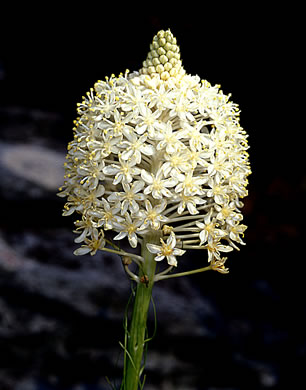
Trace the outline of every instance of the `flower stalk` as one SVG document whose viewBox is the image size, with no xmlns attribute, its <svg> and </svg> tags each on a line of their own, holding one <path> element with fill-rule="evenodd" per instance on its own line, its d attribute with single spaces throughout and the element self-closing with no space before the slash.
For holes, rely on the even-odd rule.
<svg viewBox="0 0 306 390">
<path fill-rule="evenodd" d="M 230 99 L 231 95 L 225 95 L 218 85 L 213 86 L 207 81 L 186 72 L 182 64 L 179 46 L 170 30 L 161 30 L 154 37 L 148 54 L 139 71 L 122 73 L 97 81 L 77 106 L 78 117 L 74 124 L 74 138 L 68 145 L 65 166 L 65 179 L 58 196 L 68 198 L 63 211 L 64 216 L 79 215 L 79 219 L 75 221 L 75 242 L 82 245 L 74 251 L 75 255 L 94 255 L 99 251 L 120 255 L 126 275 L 137 286 L 133 295 L 133 309 L 130 319 L 125 316 L 124 365 L 124 374 L 120 390 L 135 390 L 144 386 L 143 371 L 145 361 L 144 356 L 147 332 L 147 320 L 154 282 L 213 270 L 224 274 L 228 273 L 223 254 L 239 249 L 237 244 L 244 245 L 243 238 L 247 226 L 242 223 L 242 200 L 247 194 L 248 176 L 251 172 L 248 156 L 248 135 L 239 123 L 240 109 Z M 180 266 L 180 257 L 192 250 L 199 250 L 207 254 L 207 265 L 194 270 L 172 273 L 173 269 Z M 124 250 L 117 243 L 124 240 L 132 249 L 132 254 Z M 161 272 L 155 274 L 157 262 L 166 265 Z M 133 262 L 139 269 L 138 275 L 128 267 Z"/>
<path fill-rule="evenodd" d="M 156 233 L 144 238 L 144 244 L 142 248 L 141 254 L 144 260 L 139 273 L 139 282 L 136 289 L 130 326 L 128 332 L 127 350 L 126 353 L 127 355 L 124 376 L 123 390 L 137 390 L 140 385 L 141 387 L 141 375 L 143 371 L 142 367 L 145 344 L 147 324 L 147 320 L 154 282 L 154 278 L 156 267 L 156 263 L 154 259 L 154 255 L 147 250 L 146 243 L 159 243 L 160 234 Z"/>
</svg>

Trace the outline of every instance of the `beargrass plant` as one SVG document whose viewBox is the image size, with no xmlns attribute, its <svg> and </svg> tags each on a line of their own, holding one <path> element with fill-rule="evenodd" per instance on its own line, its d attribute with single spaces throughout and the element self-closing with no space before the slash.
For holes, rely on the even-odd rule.
<svg viewBox="0 0 306 390">
<path fill-rule="evenodd" d="M 77 214 L 80 218 L 75 221 L 76 243 L 80 244 L 74 255 L 95 254 L 99 250 L 120 255 L 127 276 L 135 286 L 130 303 L 133 307 L 132 314 L 125 317 L 125 340 L 121 345 L 124 350 L 123 378 L 120 390 L 135 390 L 144 386 L 144 353 L 147 340 L 147 319 L 154 284 L 164 280 L 214 270 L 224 274 L 228 273 L 225 263 L 228 258 L 223 256 L 244 244 L 242 239 L 247 226 L 241 223 L 243 219 L 241 199 L 247 195 L 248 176 L 251 172 L 249 163 L 247 135 L 239 123 L 239 107 L 220 89 L 220 85 L 212 86 L 209 82 L 187 73 L 183 67 L 177 42 L 170 30 L 161 30 L 154 37 L 147 57 L 139 71 L 131 72 L 127 70 L 118 76 L 112 75 L 96 82 L 77 107 L 78 116 L 74 123 L 74 138 L 69 144 L 65 165 L 65 180 L 58 196 L 67 198 L 63 215 Z M 179 266 L 185 253 L 191 250 L 200 251 L 203 264 L 201 268 L 179 273 Z"/>
</svg>

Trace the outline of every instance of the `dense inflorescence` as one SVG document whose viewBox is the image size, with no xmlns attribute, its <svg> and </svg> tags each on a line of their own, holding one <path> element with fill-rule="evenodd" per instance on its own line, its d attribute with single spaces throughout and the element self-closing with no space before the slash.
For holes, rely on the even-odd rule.
<svg viewBox="0 0 306 390">
<path fill-rule="evenodd" d="M 88 253 L 95 254 L 98 249 L 104 249 L 111 242 L 105 237 L 108 231 L 116 232 L 112 239 L 117 242 L 126 238 L 132 248 L 136 248 L 145 236 L 154 231 L 161 231 L 161 245 L 147 244 L 148 250 L 156 254 L 156 261 L 166 259 L 171 266 L 177 266 L 177 257 L 189 249 L 205 249 L 212 268 L 225 273 L 223 253 L 238 249 L 237 244 L 243 244 L 242 239 L 246 226 L 242 224 L 241 201 L 247 194 L 247 177 L 250 173 L 247 149 L 247 135 L 239 123 L 239 109 L 221 89 L 219 85 L 212 86 L 209 82 L 188 74 L 183 70 L 175 39 L 169 30 L 159 32 L 153 40 L 148 57 L 140 72 L 125 73 L 98 81 L 78 105 L 78 117 L 75 122 L 74 137 L 68 146 L 65 181 L 59 195 L 68 198 L 63 215 L 80 214 L 80 219 L 75 222 L 77 237 L 75 241 L 83 245 L 74 252 L 78 255 Z"/>
</svg>

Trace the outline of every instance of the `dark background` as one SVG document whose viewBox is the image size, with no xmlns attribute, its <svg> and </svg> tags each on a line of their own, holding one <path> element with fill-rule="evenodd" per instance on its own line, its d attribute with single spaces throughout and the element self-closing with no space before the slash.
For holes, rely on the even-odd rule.
<svg viewBox="0 0 306 390">
<path fill-rule="evenodd" d="M 158 283 L 155 289 L 158 322 L 157 336 L 149 345 L 146 389 L 223 390 L 305 388 L 304 374 L 306 349 L 306 307 L 304 297 L 304 253 L 303 248 L 306 182 L 304 156 L 304 136 L 303 77 L 301 71 L 301 10 L 292 5 L 265 6 L 249 1 L 242 7 L 235 3 L 192 7 L 187 4 L 176 5 L 176 13 L 164 14 L 164 4 L 115 4 L 108 9 L 102 4 L 84 2 L 67 7 L 47 3 L 31 8 L 15 4 L 1 11 L 0 44 L 0 193 L 1 206 L 0 229 L 0 389 L 5 390 L 100 390 L 109 388 L 105 376 L 119 384 L 121 366 L 119 340 L 123 339 L 122 317 L 131 290 L 118 258 L 99 253 L 95 256 L 73 257 L 72 219 L 61 217 L 63 201 L 55 196 L 56 189 L 61 183 L 66 144 L 71 138 L 76 104 L 96 81 L 112 74 L 140 68 L 153 37 L 159 29 L 170 29 L 177 38 L 186 70 L 222 87 L 241 108 L 241 124 L 249 134 L 251 166 L 249 197 L 245 200 L 246 246 L 229 256 L 230 275 L 209 273 Z M 183 270 L 196 265 L 199 259 L 191 256 L 181 266 Z"/>
</svg>

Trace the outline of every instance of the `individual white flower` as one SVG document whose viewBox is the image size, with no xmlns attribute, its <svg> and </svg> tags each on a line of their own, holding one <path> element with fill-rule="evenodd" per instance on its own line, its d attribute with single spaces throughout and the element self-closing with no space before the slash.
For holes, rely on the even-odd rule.
<svg viewBox="0 0 306 390">
<path fill-rule="evenodd" d="M 114 111 L 118 106 L 118 102 L 116 99 L 116 94 L 114 91 L 110 90 L 106 93 L 104 89 L 100 89 L 104 96 L 104 98 L 102 101 L 101 96 L 99 93 L 99 84 L 96 84 L 96 89 L 98 96 L 97 95 L 97 100 L 99 104 L 100 112 L 101 117 L 96 117 L 95 120 L 96 121 L 100 120 L 102 115 L 102 118 L 110 118 L 110 117 L 114 112 Z M 105 87 L 107 88 L 107 83 L 105 83 Z"/>
<path fill-rule="evenodd" d="M 119 150 L 117 146 L 120 141 L 120 137 L 113 137 L 104 133 L 102 135 L 102 139 L 94 139 L 88 142 L 87 145 L 88 149 L 92 154 L 95 161 L 105 158 L 111 154 L 118 154 Z"/>
<path fill-rule="evenodd" d="M 178 206 L 177 211 L 179 215 L 183 213 L 186 207 L 190 215 L 195 215 L 199 213 L 197 209 L 197 205 L 202 205 L 208 202 L 204 199 L 203 199 L 198 196 L 187 196 L 182 193 L 178 194 L 177 198 L 180 202 Z"/>
<path fill-rule="evenodd" d="M 139 137 L 132 131 L 125 131 L 124 134 L 127 140 L 122 141 L 119 145 L 124 150 L 121 154 L 122 160 L 128 160 L 132 158 L 137 162 L 135 163 L 140 164 L 142 158 L 142 154 L 148 156 L 152 156 L 155 151 L 153 145 L 146 143 L 147 135 L 143 135 Z"/>
<path fill-rule="evenodd" d="M 153 244 L 147 244 L 147 248 L 151 253 L 156 254 L 155 258 L 155 261 L 160 261 L 164 259 L 166 257 L 168 264 L 172 266 L 177 266 L 177 263 L 176 256 L 182 256 L 186 251 L 181 249 L 175 248 L 176 244 L 176 240 L 175 233 L 171 232 L 166 242 L 166 244 L 161 238 L 160 240 L 162 245 L 161 246 Z"/>
<path fill-rule="evenodd" d="M 206 193 L 207 197 L 212 198 L 213 198 L 216 203 L 220 205 L 227 203 L 229 198 L 227 192 L 228 194 L 228 189 L 226 185 L 222 185 L 220 181 L 217 176 L 216 180 L 210 179 L 208 180 L 208 184 L 210 188 L 211 189 L 208 189 Z"/>
<path fill-rule="evenodd" d="M 243 218 L 242 214 L 241 213 L 237 213 L 237 209 L 234 203 L 232 202 L 228 204 L 224 204 L 221 206 L 215 203 L 215 208 L 217 212 L 216 219 L 222 224 L 233 225 L 242 220 Z"/>
<path fill-rule="evenodd" d="M 211 268 L 216 271 L 223 274 L 227 274 L 229 271 L 229 269 L 224 267 L 226 266 L 224 265 L 227 259 L 228 258 L 224 257 L 220 259 L 212 259 L 211 264 Z"/>
<path fill-rule="evenodd" d="M 107 119 L 104 120 L 104 122 L 100 123 L 99 128 L 104 129 L 105 133 L 110 135 L 114 137 L 121 137 L 123 133 L 124 130 L 128 131 L 132 128 L 128 124 L 132 118 L 132 114 L 125 116 L 121 114 L 117 108 L 116 108 L 113 113 L 113 120 Z"/>
<path fill-rule="evenodd" d="M 144 181 L 149 185 L 145 188 L 144 192 L 145 196 L 151 193 L 154 199 L 162 199 L 163 196 L 167 197 L 171 197 L 172 195 L 171 191 L 167 188 L 173 188 L 177 183 L 177 179 L 170 177 L 166 179 L 163 179 L 163 171 L 161 167 L 155 175 L 144 170 L 141 171 L 141 176 Z"/>
<path fill-rule="evenodd" d="M 197 107 L 195 103 L 196 102 L 192 102 L 185 98 L 184 94 L 182 94 L 177 98 L 176 102 L 170 103 L 170 110 L 169 114 L 170 118 L 172 118 L 178 116 L 179 119 L 183 122 L 194 121 L 195 119 L 192 113 L 197 111 Z"/>
<path fill-rule="evenodd" d="M 246 196 L 247 196 L 248 192 L 246 188 L 248 182 L 245 176 L 245 173 L 238 168 L 236 168 L 229 178 L 229 183 L 232 189 L 233 190 L 242 198 Z"/>
<path fill-rule="evenodd" d="M 166 153 L 171 154 L 178 152 L 178 150 L 185 148 L 185 146 L 180 140 L 184 135 L 182 132 L 178 131 L 173 131 L 171 122 L 169 121 L 168 121 L 159 135 L 158 138 L 162 140 L 157 144 L 156 149 L 159 151 L 163 149 L 165 149 Z"/>
<path fill-rule="evenodd" d="M 212 209 L 210 210 L 204 218 L 204 223 L 197 221 L 196 222 L 197 227 L 200 229 L 199 237 L 200 239 L 200 245 L 202 245 L 208 241 L 210 239 L 214 239 L 218 238 L 219 239 L 222 237 L 226 236 L 227 234 L 226 232 L 222 230 L 217 228 L 218 226 L 218 222 L 214 219 L 216 218 L 212 218 Z"/>
<path fill-rule="evenodd" d="M 95 190 L 90 191 L 86 188 L 80 185 L 73 185 L 73 192 L 68 197 L 68 201 L 65 206 L 65 210 L 63 215 L 67 216 L 73 214 L 71 213 L 76 212 L 82 213 L 85 217 L 89 210 L 93 210 L 101 206 L 102 204 L 100 197 L 104 194 L 105 190 L 104 186 L 100 184 Z"/>
<path fill-rule="evenodd" d="M 232 168 L 232 164 L 228 160 L 226 155 L 220 152 L 217 156 L 213 155 L 212 155 L 207 163 L 206 168 L 207 166 L 207 172 L 208 176 L 215 176 L 215 180 L 219 182 L 223 179 L 229 177 Z"/>
<path fill-rule="evenodd" d="M 229 227 L 229 238 L 234 241 L 238 242 L 240 244 L 245 245 L 245 244 L 241 238 L 240 235 L 244 236 L 244 231 L 246 230 L 247 226 L 242 224 L 237 223 Z"/>
<path fill-rule="evenodd" d="M 87 187 L 89 191 L 96 189 L 100 182 L 104 180 L 105 176 L 103 172 L 103 169 L 105 165 L 104 161 L 100 162 L 93 161 L 89 163 L 86 161 L 81 165 L 77 168 L 77 172 L 80 177 L 81 177 L 80 184 L 85 188 Z"/>
<path fill-rule="evenodd" d="M 130 159 L 126 161 L 122 159 L 119 154 L 119 164 L 111 164 L 107 166 L 103 169 L 103 173 L 107 175 L 115 176 L 113 182 L 114 185 L 121 183 L 119 182 L 126 183 L 131 183 L 133 179 L 133 176 L 140 174 L 141 170 L 135 166 L 137 163 L 136 159 Z"/>
<path fill-rule="evenodd" d="M 161 223 L 167 222 L 168 218 L 163 215 L 163 211 L 164 211 L 167 205 L 167 202 L 163 199 L 160 204 L 157 205 L 153 207 L 151 203 L 147 198 L 145 201 L 145 206 L 146 210 L 140 210 L 138 214 L 137 215 L 138 218 L 142 218 L 143 219 L 143 223 L 141 227 L 140 226 L 140 230 L 144 230 L 148 228 L 150 228 L 154 230 L 159 230 L 161 226 Z"/>
<path fill-rule="evenodd" d="M 209 238 L 209 241 L 207 245 L 206 244 L 206 248 L 208 252 L 208 260 L 209 262 L 213 262 L 217 260 L 221 260 L 221 257 L 220 252 L 229 252 L 233 250 L 233 247 L 232 247 L 228 245 L 223 245 L 218 238 L 216 241 L 211 238 Z"/>
<path fill-rule="evenodd" d="M 193 175 L 193 171 L 192 170 L 183 175 L 184 174 L 178 175 L 177 176 L 177 177 L 180 182 L 175 188 L 175 192 L 178 193 L 183 191 L 183 195 L 189 196 L 200 195 L 200 196 L 204 195 L 204 191 L 202 187 L 202 185 L 206 183 L 208 179 L 202 176 Z"/>
<path fill-rule="evenodd" d="M 162 83 L 158 88 L 154 88 L 152 92 L 151 91 L 149 107 L 150 108 L 156 107 L 157 110 L 164 110 L 164 107 L 169 108 L 174 96 L 173 90 L 166 88 L 166 84 Z"/>
<path fill-rule="evenodd" d="M 207 167 L 207 158 L 208 154 L 207 151 L 195 151 L 190 149 L 186 149 L 182 152 L 181 157 L 189 166 L 189 171 L 198 168 L 202 169 L 201 170 L 202 173 L 205 170 L 203 169 Z"/>
<path fill-rule="evenodd" d="M 162 127 L 162 126 L 161 122 L 157 120 L 160 116 L 162 112 L 157 109 L 156 111 L 152 111 L 148 106 L 144 106 L 140 111 L 140 114 L 137 121 L 138 123 L 135 128 L 136 133 L 142 135 L 145 131 L 151 138 L 155 138 L 157 133 L 159 133 Z"/>
<path fill-rule="evenodd" d="M 97 236 L 98 230 L 94 227 L 93 227 L 91 219 L 83 215 L 82 220 L 78 220 L 74 222 L 75 226 L 77 227 L 75 231 L 74 232 L 79 234 L 81 230 L 83 232 L 76 238 L 75 238 L 74 242 L 79 243 L 84 242 L 85 238 L 92 235 L 93 236 Z"/>
<path fill-rule="evenodd" d="M 191 151 L 195 152 L 199 152 L 203 151 L 203 148 L 208 144 L 206 132 L 203 132 L 204 126 L 205 121 L 198 121 L 200 122 L 196 122 L 195 121 L 196 125 L 184 124 L 184 129 L 183 134 L 184 138 L 187 138 L 188 140 Z"/>
<path fill-rule="evenodd" d="M 141 112 L 145 109 L 146 105 L 149 101 L 149 94 L 147 93 L 144 94 L 142 90 L 138 89 L 137 87 L 132 84 L 128 83 L 126 88 L 126 92 L 123 98 L 123 101 L 120 106 L 123 111 L 127 112 L 131 111 L 133 112 L 133 116 L 135 117 Z"/>
<path fill-rule="evenodd" d="M 164 157 L 165 161 L 162 166 L 161 168 L 163 171 L 164 176 L 176 176 L 181 173 L 187 173 L 192 167 L 189 160 L 184 153 L 177 153 L 171 154 L 165 153 Z"/>
<path fill-rule="evenodd" d="M 92 256 L 95 255 L 98 250 L 102 250 L 105 246 L 104 232 L 101 230 L 99 233 L 97 229 L 95 229 L 94 232 L 93 236 L 90 240 L 90 238 L 86 238 L 84 239 L 85 243 L 84 245 L 74 251 L 74 254 L 78 256 L 90 253 Z"/>
<path fill-rule="evenodd" d="M 140 219 L 133 220 L 129 214 L 125 213 L 124 217 L 125 219 L 119 223 L 118 222 L 114 222 L 114 229 L 120 232 L 112 239 L 117 240 L 119 240 L 124 239 L 126 236 L 132 248 L 137 248 L 138 238 L 136 233 L 142 222 Z"/>
<path fill-rule="evenodd" d="M 113 226 L 114 222 L 119 222 L 123 221 L 123 218 L 117 215 L 119 213 L 120 209 L 119 205 L 112 206 L 105 200 L 107 199 L 102 198 L 103 208 L 104 209 L 94 210 L 89 210 L 88 215 L 98 220 L 98 221 L 93 224 L 96 227 L 102 227 L 102 225 L 105 230 L 109 230 L 113 229 Z"/>
<path fill-rule="evenodd" d="M 123 188 L 125 192 L 114 192 L 108 197 L 108 201 L 113 202 L 117 204 L 121 201 L 121 215 L 125 215 L 128 210 L 132 213 L 136 214 L 139 210 L 139 206 L 138 202 L 142 202 L 145 198 L 145 194 L 139 193 L 142 189 L 144 187 L 144 183 L 141 181 L 136 181 L 131 185 L 127 183 L 122 183 Z"/>
</svg>

